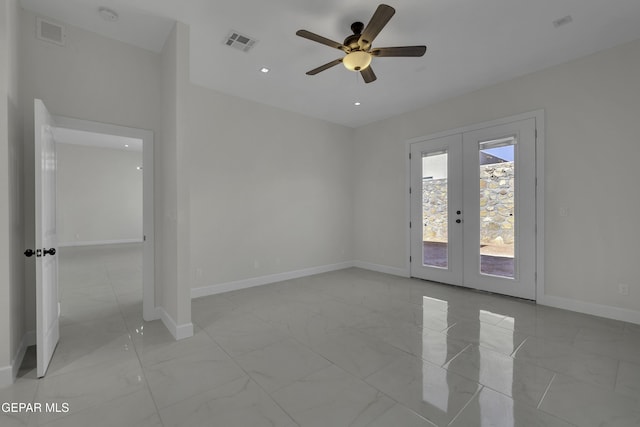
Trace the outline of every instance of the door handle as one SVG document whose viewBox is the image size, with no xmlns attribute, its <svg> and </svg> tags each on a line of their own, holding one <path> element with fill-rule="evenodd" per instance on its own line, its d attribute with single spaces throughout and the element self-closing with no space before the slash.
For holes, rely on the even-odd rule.
<svg viewBox="0 0 640 427">
<path fill-rule="evenodd" d="M 27 249 L 24 253 L 24 254 L 26 257 L 30 257 L 36 254 L 35 253 L 32 249 Z"/>
<path fill-rule="evenodd" d="M 54 248 L 46 249 L 46 247 L 43 251 L 43 256 L 46 256 L 47 254 L 52 256 L 56 254 L 56 249 Z"/>
<path fill-rule="evenodd" d="M 462 221 L 461 219 L 456 219 L 456 223 L 460 224 Z"/>
</svg>

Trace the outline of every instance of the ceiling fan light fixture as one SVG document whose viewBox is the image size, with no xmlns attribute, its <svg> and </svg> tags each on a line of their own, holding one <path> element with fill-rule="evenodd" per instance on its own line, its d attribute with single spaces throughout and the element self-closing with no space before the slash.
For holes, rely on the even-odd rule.
<svg viewBox="0 0 640 427">
<path fill-rule="evenodd" d="M 348 54 L 344 57 L 342 62 L 347 70 L 358 72 L 363 70 L 367 68 L 370 64 L 372 60 L 372 56 L 368 52 L 360 51 L 355 51 Z"/>
</svg>

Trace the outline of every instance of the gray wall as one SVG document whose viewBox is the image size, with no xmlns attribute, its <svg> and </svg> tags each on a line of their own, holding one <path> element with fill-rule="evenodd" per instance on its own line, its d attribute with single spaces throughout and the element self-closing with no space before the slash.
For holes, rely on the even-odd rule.
<svg viewBox="0 0 640 427">
<path fill-rule="evenodd" d="M 177 231 L 178 220 L 177 215 L 177 162 L 176 157 L 178 136 L 177 135 L 177 27 L 174 28 L 164 46 L 161 58 L 161 69 L 162 97 L 161 110 L 162 120 L 161 133 L 155 148 L 156 176 L 155 209 L 156 245 L 158 249 L 156 256 L 157 261 L 155 265 L 156 273 L 156 303 L 164 307 L 172 318 L 176 319 L 178 314 Z"/>
<path fill-rule="evenodd" d="M 193 288 L 308 268 L 334 264 L 352 260 L 352 227 L 353 215 L 352 170 L 353 154 L 351 129 L 219 93 L 191 84 L 187 108 L 187 139 L 190 145 L 191 251 L 192 272 L 198 269 L 202 274 L 193 281 Z"/>
<path fill-rule="evenodd" d="M 97 243 L 111 241 L 126 241 L 135 240 L 142 241 L 142 188 L 142 171 L 136 168 L 142 166 L 142 152 L 67 144 L 57 144 L 57 229 L 59 246 Z"/>
<path fill-rule="evenodd" d="M 365 262 L 404 269 L 407 258 L 405 196 L 405 140 L 538 109 L 545 109 L 546 127 L 545 265 L 546 294 L 574 307 L 598 308 L 609 314 L 619 309 L 640 321 L 640 265 L 637 260 L 640 231 L 636 221 L 640 211 L 639 181 L 640 136 L 640 40 L 541 71 L 436 104 L 429 107 L 357 129 L 355 139 L 355 219 L 355 258 Z M 631 298 L 617 294 L 617 283 L 629 284 Z M 610 206 L 607 216 L 594 206 Z M 559 210 L 568 207 L 569 216 L 561 218 Z"/>
<path fill-rule="evenodd" d="M 11 365 L 17 357 L 26 330 L 24 313 L 23 258 L 24 213 L 23 208 L 23 166 L 22 127 L 19 106 L 18 35 L 19 11 L 17 0 L 0 0 L 0 344 L 0 386 L 12 380 L 12 373 Z"/>
</svg>

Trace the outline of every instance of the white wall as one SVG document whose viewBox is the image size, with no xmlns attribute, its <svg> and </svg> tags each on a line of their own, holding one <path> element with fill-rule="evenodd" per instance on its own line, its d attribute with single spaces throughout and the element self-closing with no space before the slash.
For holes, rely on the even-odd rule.
<svg viewBox="0 0 640 427">
<path fill-rule="evenodd" d="M 161 288 L 158 302 L 163 308 L 161 315 L 163 321 L 176 338 L 185 338 L 194 334 L 191 319 L 190 277 L 189 272 L 190 247 L 189 243 L 190 211 L 189 199 L 190 195 L 188 171 L 190 167 L 185 156 L 188 145 L 185 135 L 185 98 L 188 85 L 188 69 L 189 31 L 187 25 L 177 22 L 165 44 L 162 54 L 162 132 L 156 152 L 157 170 L 162 171 L 156 175 L 163 192 L 156 192 L 157 237 L 160 241 L 156 258 L 156 269 L 157 287 Z"/>
<path fill-rule="evenodd" d="M 161 109 L 162 120 L 161 133 L 155 148 L 156 174 L 156 184 L 154 198 L 156 213 L 156 239 L 158 250 L 156 254 L 156 303 L 164 308 L 174 320 L 177 316 L 177 194 L 176 184 L 177 180 L 176 171 L 177 117 L 177 33 L 175 26 L 163 49 L 161 60 L 161 80 L 162 84 Z"/>
<path fill-rule="evenodd" d="M 25 333 L 23 270 L 23 254 L 24 214 L 22 204 L 23 183 L 22 179 L 23 167 L 22 130 L 19 103 L 18 40 L 19 8 L 16 0 L 0 0 L 0 344 L 0 387 L 12 381 L 21 360 L 22 341 Z"/>
<path fill-rule="evenodd" d="M 21 10 L 20 68 L 20 86 L 21 90 L 20 103 L 24 119 L 25 175 L 25 221 L 28 226 L 25 233 L 26 245 L 33 241 L 33 203 L 31 196 L 34 190 L 33 171 L 33 98 L 41 98 L 52 114 L 155 131 L 160 128 L 160 55 L 71 26 L 66 24 L 66 46 L 62 47 L 36 39 L 36 14 Z M 35 330 L 35 298 L 33 292 L 33 260 L 26 262 L 27 310 L 28 330 Z"/>
<path fill-rule="evenodd" d="M 350 129 L 192 86 L 189 97 L 187 134 L 191 153 L 191 256 L 192 274 L 197 271 L 193 286 L 200 287 L 284 272 L 339 263 L 352 260 L 352 172 L 353 154 Z"/>
<path fill-rule="evenodd" d="M 190 254 L 189 277 L 194 288 L 202 288 L 281 273 L 342 263 L 353 259 L 352 240 L 353 205 L 352 198 L 353 130 L 348 128 L 224 94 L 189 83 L 181 119 L 185 135 L 190 211 Z"/>
<path fill-rule="evenodd" d="M 640 230 L 637 221 L 640 211 L 639 182 L 640 136 L 640 40 L 439 103 L 429 107 L 357 129 L 355 139 L 357 155 L 355 159 L 355 256 L 357 260 L 404 269 L 407 256 L 405 244 L 407 231 L 405 205 L 405 140 L 416 137 L 538 109 L 545 109 L 546 123 L 545 272 L 546 296 L 563 298 L 563 302 L 575 302 L 574 308 L 604 309 L 602 314 L 620 313 L 640 319 L 640 265 L 637 261 Z M 630 288 L 630 297 L 617 294 L 617 283 L 627 283 Z M 560 217 L 561 207 L 568 207 L 569 217 Z"/>
<path fill-rule="evenodd" d="M 58 143 L 57 148 L 57 229 L 59 246 L 88 244 L 113 241 L 142 241 L 142 171 L 136 168 L 142 166 L 142 152 Z"/>
</svg>

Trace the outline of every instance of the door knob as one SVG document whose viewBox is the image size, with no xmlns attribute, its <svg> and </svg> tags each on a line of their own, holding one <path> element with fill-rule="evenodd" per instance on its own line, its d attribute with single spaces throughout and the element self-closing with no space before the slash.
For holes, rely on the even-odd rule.
<svg viewBox="0 0 640 427">
<path fill-rule="evenodd" d="M 460 224 L 462 221 L 461 219 L 456 219 L 456 223 Z"/>
<path fill-rule="evenodd" d="M 40 249 L 38 249 L 35 251 L 31 249 L 27 249 L 24 253 L 24 254 L 26 257 L 30 257 L 35 255 L 37 257 L 41 257 L 42 255 L 42 250 Z M 53 254 L 52 252 L 51 255 L 55 254 L 55 249 L 51 249 L 53 250 Z M 46 251 L 45 254 L 47 253 Z"/>
<path fill-rule="evenodd" d="M 48 249 L 44 249 L 43 252 L 43 256 L 46 256 L 48 254 L 52 256 L 56 254 L 56 250 L 55 248 L 52 248 Z"/>
</svg>

